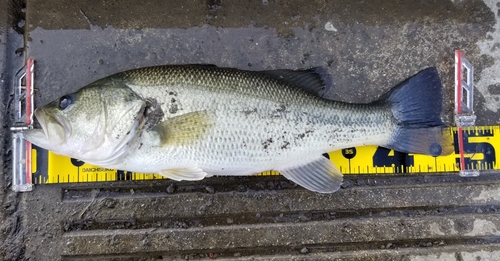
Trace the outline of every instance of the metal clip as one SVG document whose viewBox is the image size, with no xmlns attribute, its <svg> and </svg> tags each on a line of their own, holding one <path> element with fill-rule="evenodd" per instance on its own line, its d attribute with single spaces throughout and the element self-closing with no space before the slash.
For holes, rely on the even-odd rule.
<svg viewBox="0 0 500 261">
<path fill-rule="evenodd" d="M 459 175 L 463 177 L 474 177 L 479 176 L 479 171 L 476 169 L 466 169 L 464 152 L 463 127 L 469 127 L 475 125 L 476 116 L 474 115 L 473 104 L 473 66 L 464 58 L 463 58 L 460 50 L 456 50 L 455 55 L 455 123 L 457 127 L 458 140 L 460 159 L 460 168 Z M 463 70 L 465 70 L 466 75 L 464 80 Z"/>
<path fill-rule="evenodd" d="M 32 181 L 31 158 L 31 143 L 23 139 L 23 131 L 32 128 L 33 118 L 33 99 L 34 87 L 33 89 L 34 71 L 34 63 L 33 59 L 28 59 L 25 67 L 18 73 L 16 82 L 17 84 L 14 88 L 14 108 L 15 112 L 14 117 L 14 123 L 11 128 L 12 134 L 13 157 L 12 161 L 13 167 L 12 190 L 16 192 L 21 192 L 32 191 L 33 187 Z"/>
<path fill-rule="evenodd" d="M 455 56 L 455 122 L 458 127 L 473 126 L 475 125 L 476 116 L 474 115 L 473 104 L 474 99 L 473 92 L 473 74 L 474 72 L 473 67 L 466 59 L 462 57 L 460 50 L 457 50 Z M 466 75 L 461 74 L 465 68 Z"/>
</svg>

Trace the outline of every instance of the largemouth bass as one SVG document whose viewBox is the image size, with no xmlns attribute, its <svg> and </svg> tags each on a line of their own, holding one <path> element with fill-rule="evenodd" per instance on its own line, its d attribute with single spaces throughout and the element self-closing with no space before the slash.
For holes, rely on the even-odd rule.
<svg viewBox="0 0 500 261">
<path fill-rule="evenodd" d="M 36 110 L 35 114 L 42 128 L 25 131 L 24 137 L 37 146 L 102 167 L 145 173 L 157 173 L 175 180 L 199 180 L 212 175 L 249 175 L 268 170 L 275 170 L 303 187 L 313 191 L 325 193 L 337 191 L 342 182 L 342 174 L 323 153 L 353 146 L 377 145 L 403 152 L 439 155 L 451 153 L 453 149 L 451 134 L 441 131 L 444 125 L 440 118 L 441 106 L 441 82 L 435 67 L 424 70 L 397 86 L 379 100 L 368 104 L 351 104 L 321 98 L 322 94 L 331 84 L 331 78 L 320 68 L 301 70 L 248 71 L 205 65 L 181 65 L 151 67 L 121 72 L 90 84 L 75 93 L 66 95 Z"/>
</svg>

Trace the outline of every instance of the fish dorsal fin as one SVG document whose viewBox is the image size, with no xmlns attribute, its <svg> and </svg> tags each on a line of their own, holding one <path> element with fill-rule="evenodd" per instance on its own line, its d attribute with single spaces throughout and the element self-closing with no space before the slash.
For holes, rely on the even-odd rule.
<svg viewBox="0 0 500 261">
<path fill-rule="evenodd" d="M 333 83 L 332 79 L 325 68 L 316 67 L 304 70 L 291 70 L 283 69 L 262 71 L 260 72 L 268 75 L 272 77 L 286 82 L 290 84 L 298 86 L 302 88 L 308 92 L 321 97 L 329 90 Z"/>
<path fill-rule="evenodd" d="M 152 130 L 158 132 L 160 139 L 160 146 L 177 145 L 182 145 L 189 144 L 198 140 L 212 127 L 212 121 L 210 115 L 205 111 L 196 111 L 164 120 L 154 127 Z"/>
<path fill-rule="evenodd" d="M 178 168 L 162 170 L 159 174 L 171 179 L 178 181 L 187 180 L 200 180 L 206 177 L 207 173 L 197 167 L 189 167 L 187 168 Z"/>
<path fill-rule="evenodd" d="M 322 156 L 319 158 L 311 162 L 301 165 L 297 165 L 289 168 L 278 170 L 277 171 L 290 180 L 307 189 L 321 193 L 331 193 L 337 191 L 342 183 L 343 175 L 330 160 Z"/>
</svg>

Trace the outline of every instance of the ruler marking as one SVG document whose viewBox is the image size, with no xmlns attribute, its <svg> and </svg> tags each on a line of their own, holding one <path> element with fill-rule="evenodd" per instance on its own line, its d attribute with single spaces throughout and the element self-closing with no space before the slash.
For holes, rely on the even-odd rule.
<svg viewBox="0 0 500 261">
<path fill-rule="evenodd" d="M 434 157 L 434 170 L 438 171 L 439 170 L 438 167 L 437 163 L 437 159 L 438 158 Z"/>
<path fill-rule="evenodd" d="M 463 135 L 462 128 L 460 127 L 459 126 L 458 131 L 459 148 L 460 164 L 461 166 L 465 166 L 464 152 Z"/>
<path fill-rule="evenodd" d="M 351 159 L 348 159 L 348 164 L 349 174 L 351 174 Z"/>
</svg>

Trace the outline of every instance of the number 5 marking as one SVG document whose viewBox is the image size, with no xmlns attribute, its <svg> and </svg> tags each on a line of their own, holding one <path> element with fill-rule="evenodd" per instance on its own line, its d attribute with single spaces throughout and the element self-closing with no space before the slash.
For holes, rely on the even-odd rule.
<svg viewBox="0 0 500 261">
<path fill-rule="evenodd" d="M 493 137 L 493 132 L 489 130 L 483 131 L 472 130 L 470 131 L 465 130 L 463 134 L 464 154 L 469 154 L 465 159 L 465 169 L 494 169 L 496 156 L 494 147 L 490 143 L 486 142 L 470 142 L 468 137 Z M 478 160 L 472 159 L 472 157 L 477 154 L 483 154 L 483 160 Z M 455 144 L 458 144 L 458 134 L 454 132 L 454 140 Z M 458 146 L 455 146 L 455 155 L 460 153 Z M 456 161 L 458 167 L 460 163 L 460 158 L 457 158 Z"/>
</svg>

